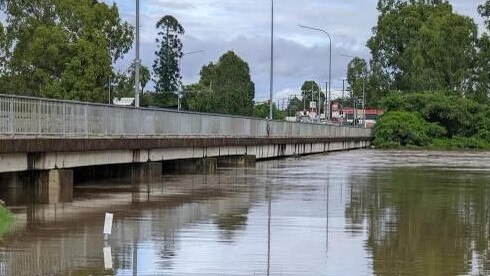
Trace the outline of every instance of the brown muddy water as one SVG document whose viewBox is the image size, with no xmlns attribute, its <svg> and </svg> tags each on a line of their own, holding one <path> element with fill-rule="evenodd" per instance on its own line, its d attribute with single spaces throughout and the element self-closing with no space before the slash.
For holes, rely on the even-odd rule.
<svg viewBox="0 0 490 276">
<path fill-rule="evenodd" d="M 80 184 L 75 187 L 74 202 L 65 204 L 41 205 L 31 202 L 25 190 L 2 188 L 0 196 L 15 215 L 15 222 L 10 233 L 0 240 L 0 275 L 490 275 L 490 153 L 366 151 L 352 151 L 257 163 L 256 168 L 226 168 L 213 175 L 167 175 L 150 183 L 141 183 L 136 187 L 128 180 L 115 180 Z M 105 211 L 114 212 L 113 234 L 108 242 L 104 242 L 102 231 Z"/>
</svg>

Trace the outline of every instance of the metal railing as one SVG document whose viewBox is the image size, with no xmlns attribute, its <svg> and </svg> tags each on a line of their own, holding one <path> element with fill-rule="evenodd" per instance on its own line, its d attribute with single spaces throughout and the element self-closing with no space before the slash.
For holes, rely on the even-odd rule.
<svg viewBox="0 0 490 276">
<path fill-rule="evenodd" d="M 117 137 L 243 137 L 258 138 L 262 137 L 315 138 L 367 137 L 371 136 L 371 130 L 360 128 L 344 127 L 331 125 L 288 122 L 282 121 L 269 121 L 262 119 L 234 116 L 189 112 L 180 112 L 172 110 L 160 109 L 125 107 L 77 102 L 5 95 L 0 95 L 0 137 L 52 137 L 57 138 L 106 137 L 110 138 Z"/>
</svg>

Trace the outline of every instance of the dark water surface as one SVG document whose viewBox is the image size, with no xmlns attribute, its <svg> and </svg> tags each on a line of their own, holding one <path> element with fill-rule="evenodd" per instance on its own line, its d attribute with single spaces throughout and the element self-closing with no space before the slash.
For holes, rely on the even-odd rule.
<svg viewBox="0 0 490 276">
<path fill-rule="evenodd" d="M 141 183 L 136 191 L 130 182 L 122 180 L 79 185 L 75 189 L 74 203 L 53 205 L 39 205 L 27 202 L 20 191 L 4 189 L 0 193 L 17 217 L 11 234 L 0 240 L 0 275 L 262 275 L 490 275 L 490 153 L 365 151 L 347 152 L 257 163 L 256 168 L 238 168 L 220 169 L 216 175 L 165 176 L 154 183 Z M 105 211 L 115 212 L 114 232 L 109 242 L 104 242 L 102 232 Z M 112 270 L 106 268 L 108 261 L 112 262 Z"/>
</svg>

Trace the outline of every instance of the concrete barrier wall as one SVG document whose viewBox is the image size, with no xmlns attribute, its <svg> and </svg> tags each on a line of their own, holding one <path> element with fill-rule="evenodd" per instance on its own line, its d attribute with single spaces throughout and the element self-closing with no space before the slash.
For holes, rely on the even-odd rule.
<svg viewBox="0 0 490 276">
<path fill-rule="evenodd" d="M 0 95 L 0 137 L 60 137 L 64 138 L 123 137 L 210 137 L 261 138 L 265 137 L 286 138 L 318 138 L 367 137 L 371 136 L 371 130 L 362 128 L 345 127 L 334 125 L 299 123 L 280 121 L 270 121 L 254 118 L 203 113 L 185 112 L 180 112 L 173 110 L 124 107 L 76 102 L 72 101 L 60 101 L 36 98 Z"/>
</svg>

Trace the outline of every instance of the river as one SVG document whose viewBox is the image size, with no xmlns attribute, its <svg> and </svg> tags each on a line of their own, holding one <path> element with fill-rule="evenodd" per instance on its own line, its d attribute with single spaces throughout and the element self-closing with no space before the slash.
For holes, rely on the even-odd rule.
<svg viewBox="0 0 490 276">
<path fill-rule="evenodd" d="M 166 175 L 147 183 L 135 184 L 126 179 L 76 184 L 73 203 L 42 205 L 33 203 L 28 191 L 3 187 L 0 194 L 15 215 L 15 222 L 10 233 L 0 240 L 0 275 L 490 275 L 490 152 L 429 152 L 360 150 L 256 163 L 256 168 L 222 168 L 214 175 Z M 108 241 L 103 238 L 104 213 L 114 212 L 113 232 Z"/>
</svg>

